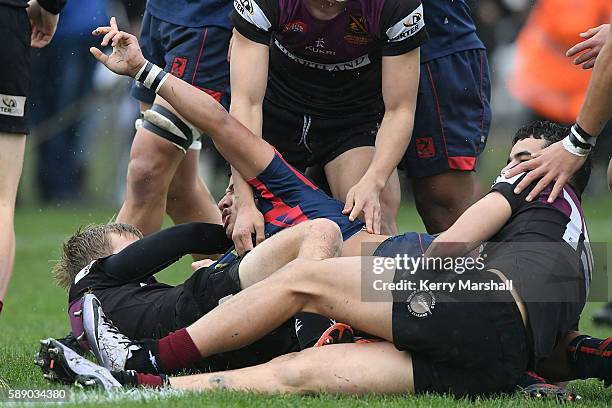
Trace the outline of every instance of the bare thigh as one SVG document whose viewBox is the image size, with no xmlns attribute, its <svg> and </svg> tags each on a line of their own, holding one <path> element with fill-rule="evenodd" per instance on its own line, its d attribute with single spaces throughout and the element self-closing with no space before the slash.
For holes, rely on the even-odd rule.
<svg viewBox="0 0 612 408">
<path fill-rule="evenodd" d="M 334 222 L 324 219 L 318 219 L 304 222 L 280 232 L 262 242 L 246 255 L 239 266 L 239 271 L 241 286 L 244 289 L 264 279 L 298 257 L 305 257 L 313 259 L 322 259 L 339 255 L 342 244 L 342 237 L 339 229 Z"/>
<path fill-rule="evenodd" d="M 305 296 L 307 300 L 300 311 L 317 313 L 351 325 L 355 328 L 389 341 L 393 341 L 392 328 L 392 315 L 393 303 L 391 291 L 382 290 L 375 292 L 375 297 L 367 298 L 363 295 L 372 294 L 369 279 L 361 279 L 372 273 L 371 262 L 375 257 L 344 257 L 315 261 L 301 260 L 299 267 L 287 281 L 293 280 L 292 289 L 299 296 Z M 382 274 L 375 277 L 382 282 L 393 282 L 394 270 L 385 270 Z"/>
<path fill-rule="evenodd" d="M 26 137 L 25 135 L 0 133 L 0 204 L 5 205 L 14 206 L 16 196 L 23 165 Z"/>
<path fill-rule="evenodd" d="M 327 164 L 324 170 L 333 196 L 337 199 L 344 202 L 349 191 L 353 186 L 359 182 L 369 167 L 375 152 L 375 148 L 367 146 L 352 149 L 342 154 Z M 381 234 L 397 234 L 396 219 L 400 204 L 401 196 L 399 178 L 396 171 L 395 169 L 380 195 L 381 213 Z"/>
</svg>

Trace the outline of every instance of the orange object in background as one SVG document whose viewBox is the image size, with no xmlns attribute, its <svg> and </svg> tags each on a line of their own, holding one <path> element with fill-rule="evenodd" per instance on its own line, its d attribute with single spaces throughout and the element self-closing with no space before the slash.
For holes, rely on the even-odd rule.
<svg viewBox="0 0 612 408">
<path fill-rule="evenodd" d="M 582 40 L 579 34 L 589 29 L 609 22 L 612 11 L 612 0 L 538 0 L 518 38 L 517 53 L 515 59 L 515 69 L 509 84 L 510 91 L 518 100 L 541 116 L 562 123 L 571 123 L 575 121 L 580 109 L 591 75 L 591 71 L 586 71 L 572 63 L 572 59 L 566 57 L 565 53 L 569 48 Z"/>
</svg>

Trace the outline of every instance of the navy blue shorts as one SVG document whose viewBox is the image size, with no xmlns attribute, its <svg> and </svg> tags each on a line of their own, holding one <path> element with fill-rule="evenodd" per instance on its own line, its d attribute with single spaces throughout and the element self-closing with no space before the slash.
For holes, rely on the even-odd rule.
<svg viewBox="0 0 612 408">
<path fill-rule="evenodd" d="M 422 64 L 413 136 L 401 165 L 409 177 L 416 178 L 436 175 L 448 170 L 456 170 L 471 171 L 475 169 L 476 159 L 485 147 L 491 122 L 490 95 L 490 83 L 488 62 L 485 50 L 477 49 L 455 53 Z"/>
<path fill-rule="evenodd" d="M 325 218 L 335 222 L 341 229 L 344 241 L 363 229 L 364 223 L 358 219 L 351 222 L 347 215 L 341 214 L 345 204 L 329 196 L 299 171 L 285 161 L 282 156 L 276 154 L 268 166 L 256 177 L 248 181 L 254 191 L 255 196 L 258 202 L 258 207 L 264 216 L 266 236 L 269 236 L 283 229 L 307 220 Z"/>
<path fill-rule="evenodd" d="M 435 237 L 426 233 L 408 232 L 403 234 L 389 237 L 379 245 L 372 255 L 375 256 L 395 258 L 398 255 L 406 254 L 411 257 L 423 257 L 430 244 L 434 241 Z"/>
<path fill-rule="evenodd" d="M 228 29 L 216 26 L 207 26 L 194 28 L 181 26 L 163 21 L 145 11 L 142 23 L 140 38 L 140 45 L 145 58 L 186 82 L 206 92 L 227 108 L 229 104 L 229 64 L 227 60 L 228 47 L 232 32 Z M 155 97 L 155 93 L 136 82 L 132 88 L 132 95 L 141 102 L 152 104 Z"/>
</svg>

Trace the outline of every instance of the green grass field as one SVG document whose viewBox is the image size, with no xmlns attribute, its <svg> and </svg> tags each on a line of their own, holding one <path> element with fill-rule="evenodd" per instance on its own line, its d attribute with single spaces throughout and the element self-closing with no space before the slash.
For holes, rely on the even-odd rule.
<svg viewBox="0 0 612 408">
<path fill-rule="evenodd" d="M 18 211 L 16 220 L 17 238 L 17 255 L 14 273 L 4 311 L 0 317 L 0 377 L 6 381 L 8 387 L 15 389 L 52 388 L 58 386 L 43 379 L 39 368 L 33 364 L 33 356 L 38 347 L 38 340 L 50 336 L 64 336 L 69 330 L 66 312 L 66 294 L 52 282 L 50 271 L 53 263 L 58 257 L 61 242 L 79 225 L 106 221 L 113 215 L 110 211 L 46 209 L 39 210 L 25 209 Z M 124 392 L 110 397 L 102 393 L 89 391 L 78 391 L 72 396 L 74 405 L 135 406 L 145 400 L 158 403 L 162 400 L 165 407 L 202 406 L 251 406 L 356 407 L 395 407 L 424 406 L 428 407 L 467 406 L 505 407 L 510 406 L 547 406 L 556 404 L 502 398 L 474 401 L 456 401 L 451 398 L 440 396 L 402 397 L 385 397 L 373 396 L 358 398 L 329 396 L 307 397 L 281 396 L 264 396 L 248 393 L 217 392 L 213 393 L 190 393 Z M 590 220 L 591 240 L 599 242 L 612 242 L 612 208 L 609 203 L 601 201 L 587 206 L 586 211 Z M 582 406 L 612 406 L 612 388 L 606 390 L 596 381 L 577 381 L 569 386 L 583 397 Z M 581 329 L 599 337 L 612 336 L 612 328 L 593 327 L 589 317 L 601 304 L 588 304 L 584 315 Z M 185 259 L 159 277 L 166 282 L 182 281 L 189 273 L 188 260 Z M 400 227 L 401 231 L 424 230 L 413 209 L 405 208 L 401 213 Z M 3 401 L 0 391 L 0 407 Z"/>
</svg>

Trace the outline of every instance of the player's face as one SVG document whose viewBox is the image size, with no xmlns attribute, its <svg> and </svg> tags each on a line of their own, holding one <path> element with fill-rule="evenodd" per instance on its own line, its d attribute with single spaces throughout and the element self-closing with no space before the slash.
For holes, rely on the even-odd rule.
<svg viewBox="0 0 612 408">
<path fill-rule="evenodd" d="M 118 253 L 126 247 L 136 241 L 141 239 L 135 235 L 131 234 L 127 234 L 111 233 L 110 235 L 111 241 L 111 245 L 114 253 Z"/>
<path fill-rule="evenodd" d="M 234 193 L 233 185 L 231 182 L 226 189 L 225 194 L 219 202 L 218 205 L 219 210 L 222 212 L 222 219 L 223 225 L 226 230 L 230 226 L 232 218 L 233 203 Z"/>
<path fill-rule="evenodd" d="M 540 139 L 527 138 L 517 142 L 512 148 L 508 158 L 508 163 L 514 162 L 517 164 L 523 161 L 529 160 L 531 157 L 531 155 L 543 149 L 546 143 L 546 140 Z"/>
</svg>

